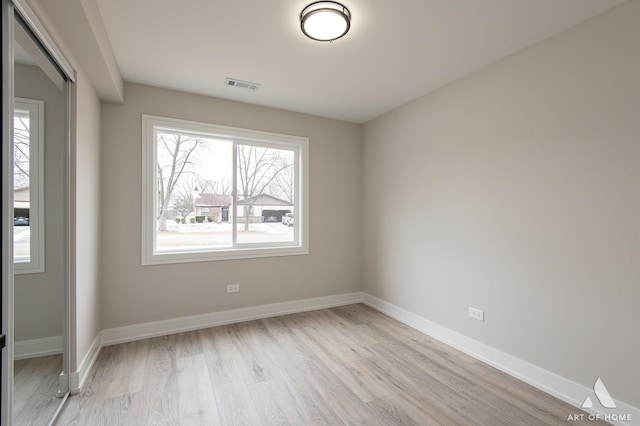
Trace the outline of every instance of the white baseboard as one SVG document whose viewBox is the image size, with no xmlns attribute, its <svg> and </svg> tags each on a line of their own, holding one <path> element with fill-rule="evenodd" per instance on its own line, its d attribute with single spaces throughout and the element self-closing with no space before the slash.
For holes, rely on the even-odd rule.
<svg viewBox="0 0 640 426">
<path fill-rule="evenodd" d="M 64 371 L 59 374 L 58 387 L 57 395 L 63 395 L 67 393 L 69 391 L 70 387 L 70 375 L 66 374 Z"/>
<path fill-rule="evenodd" d="M 366 293 L 362 293 L 362 302 L 375 309 L 417 330 L 467 354 L 564 401 L 579 409 L 587 395 L 595 401 L 593 408 L 585 411 L 613 424 L 622 425 L 640 424 L 640 409 L 614 399 L 617 407 L 615 410 L 596 407 L 598 405 L 592 389 L 577 383 L 482 343 L 455 331 L 440 325 Z M 616 420 L 622 417 L 623 421 Z"/>
<path fill-rule="evenodd" d="M 45 338 L 22 341 L 16 341 L 14 345 L 14 360 L 19 360 L 51 355 L 60 354 L 63 352 L 63 336 L 54 336 Z"/>
<path fill-rule="evenodd" d="M 358 303 L 362 301 L 361 292 L 292 301 L 206 314 L 159 321 L 103 330 L 94 340 L 77 371 L 70 373 L 70 385 L 71 395 L 81 392 L 102 347 L 117 344 L 216 326 L 306 311 Z"/>
<path fill-rule="evenodd" d="M 307 311 L 362 302 L 362 294 L 358 292 L 338 295 L 328 296 L 278 303 L 185 317 L 140 324 L 103 330 L 101 334 L 103 346 L 106 346 L 172 334 L 222 325 Z"/>
<path fill-rule="evenodd" d="M 72 373 L 69 378 L 70 393 L 73 395 L 80 393 L 89 376 L 95 362 L 102 347 L 102 337 L 100 332 L 94 340 L 84 358 L 79 365 L 78 370 Z"/>
<path fill-rule="evenodd" d="M 77 372 L 71 374 L 71 394 L 78 393 L 85 383 L 102 347 L 122 343 L 222 325 L 356 303 L 363 303 L 415 329 L 492 366 L 572 405 L 579 408 L 587 395 L 593 398 L 593 390 L 480 342 L 403 309 L 397 306 L 365 293 L 358 292 L 264 305 L 133 325 L 103 330 L 95 339 Z M 632 425 L 640 421 L 640 409 L 616 400 L 617 410 L 611 410 L 595 407 L 587 411 L 614 424 L 623 425 Z M 632 421 L 618 421 L 610 417 L 613 413 L 630 417 Z"/>
</svg>

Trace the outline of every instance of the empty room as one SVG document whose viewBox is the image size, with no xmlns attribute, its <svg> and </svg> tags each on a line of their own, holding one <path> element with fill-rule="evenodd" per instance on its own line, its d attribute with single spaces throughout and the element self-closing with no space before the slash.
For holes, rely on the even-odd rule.
<svg viewBox="0 0 640 426">
<path fill-rule="evenodd" d="M 640 425 L 640 0 L 355 0 L 323 1 L 191 0 L 2 0 L 2 352 L 0 424 L 5 425 L 571 425 Z"/>
</svg>

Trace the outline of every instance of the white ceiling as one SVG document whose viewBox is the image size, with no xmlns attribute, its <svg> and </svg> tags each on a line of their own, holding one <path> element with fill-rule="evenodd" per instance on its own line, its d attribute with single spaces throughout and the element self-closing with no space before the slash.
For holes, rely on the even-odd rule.
<svg viewBox="0 0 640 426">
<path fill-rule="evenodd" d="M 124 80 L 360 123 L 367 121 L 502 58 L 549 37 L 620 4 L 621 0 L 343 0 L 352 13 L 352 28 L 345 37 L 331 43 L 316 42 L 304 37 L 299 28 L 299 13 L 312 0 L 97 0 L 106 31 Z M 262 84 L 255 92 L 224 86 L 226 76 Z"/>
</svg>

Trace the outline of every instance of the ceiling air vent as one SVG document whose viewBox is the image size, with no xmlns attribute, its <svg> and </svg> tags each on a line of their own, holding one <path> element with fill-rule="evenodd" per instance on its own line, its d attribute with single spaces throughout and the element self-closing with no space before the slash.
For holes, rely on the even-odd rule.
<svg viewBox="0 0 640 426">
<path fill-rule="evenodd" d="M 226 78 L 225 81 L 225 85 L 228 86 L 236 87 L 244 89 L 252 90 L 253 91 L 257 90 L 260 86 L 260 84 L 240 80 L 232 78 Z"/>
</svg>

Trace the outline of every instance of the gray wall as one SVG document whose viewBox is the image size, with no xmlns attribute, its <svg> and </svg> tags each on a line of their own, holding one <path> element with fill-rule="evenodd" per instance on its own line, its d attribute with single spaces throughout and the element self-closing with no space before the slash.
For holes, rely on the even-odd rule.
<svg viewBox="0 0 640 426">
<path fill-rule="evenodd" d="M 640 2 L 631 2 L 488 67 L 364 125 L 363 290 L 421 316 L 589 387 L 600 375 L 614 397 L 640 408 L 640 340 L 638 336 L 638 304 L 640 297 L 640 79 Z M 485 324 L 466 317 L 469 306 L 485 310 Z"/>
<path fill-rule="evenodd" d="M 125 84 L 125 105 L 103 103 L 101 152 L 102 162 L 102 287 L 103 329 L 270 303 L 353 292 L 360 290 L 361 150 L 361 126 L 327 119 L 134 84 Z M 141 114 L 149 114 L 307 137 L 310 141 L 310 255 L 151 266 L 141 267 Z M 227 295 L 225 286 L 230 283 L 240 283 L 241 293 Z"/>
<path fill-rule="evenodd" d="M 44 101 L 45 130 L 44 135 L 45 229 L 45 273 L 16 275 L 14 285 L 14 315 L 15 341 L 22 341 L 62 335 L 64 316 L 64 252 L 63 248 L 64 228 L 64 171 L 65 95 L 47 76 L 39 67 L 15 63 L 15 95 L 19 97 Z"/>
<path fill-rule="evenodd" d="M 101 318 L 102 306 L 100 298 L 100 225 L 102 217 L 101 213 L 100 148 L 100 101 L 82 69 L 76 66 L 77 78 L 72 94 L 74 109 L 72 116 L 72 184 L 72 255 L 71 282 L 72 346 L 71 371 L 77 370 L 87 354 L 91 345 L 102 329 Z"/>
</svg>

